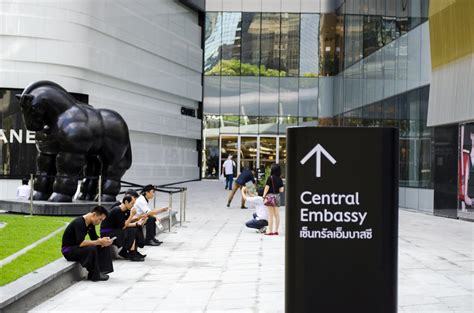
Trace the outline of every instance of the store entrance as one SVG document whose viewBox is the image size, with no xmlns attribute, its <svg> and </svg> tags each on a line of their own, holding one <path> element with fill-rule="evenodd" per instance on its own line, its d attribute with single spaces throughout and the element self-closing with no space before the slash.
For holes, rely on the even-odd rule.
<svg viewBox="0 0 474 313">
<path fill-rule="evenodd" d="M 282 177 L 284 175 L 286 160 L 286 138 L 277 136 L 254 136 L 244 135 L 240 136 L 232 135 L 221 135 L 219 139 L 220 153 L 220 158 L 219 162 L 220 166 L 219 171 L 219 175 L 221 175 L 223 161 L 224 162 L 230 153 L 237 165 L 237 176 L 245 168 L 256 169 L 260 177 L 264 177 L 266 171 L 268 173 L 272 163 L 279 163 L 282 167 Z"/>
</svg>

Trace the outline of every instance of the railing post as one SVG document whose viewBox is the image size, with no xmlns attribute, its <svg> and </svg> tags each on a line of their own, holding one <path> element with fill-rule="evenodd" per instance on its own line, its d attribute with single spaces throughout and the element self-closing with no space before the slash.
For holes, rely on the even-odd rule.
<svg viewBox="0 0 474 313">
<path fill-rule="evenodd" d="M 99 175 L 98 188 L 98 204 L 100 207 L 101 203 L 102 187 L 102 175 Z"/>
<path fill-rule="evenodd" d="M 33 206 L 33 185 L 34 183 L 33 174 L 30 174 L 30 198 L 29 196 L 30 202 L 30 216 L 32 216 Z"/>
<path fill-rule="evenodd" d="M 183 194 L 184 196 L 183 191 L 183 189 L 181 189 L 180 192 L 180 218 L 179 216 L 180 222 L 180 227 L 182 227 L 182 221 L 183 207 L 183 203 L 184 199 Z"/>
<path fill-rule="evenodd" d="M 172 208 L 172 194 L 173 193 L 169 192 L 169 204 L 168 208 L 169 216 L 169 232 L 171 232 L 172 222 L 172 216 L 171 212 Z"/>
<path fill-rule="evenodd" d="M 186 202 L 187 188 L 185 188 L 184 191 L 184 202 L 183 200 L 184 204 L 184 212 L 183 219 L 186 223 Z"/>
</svg>

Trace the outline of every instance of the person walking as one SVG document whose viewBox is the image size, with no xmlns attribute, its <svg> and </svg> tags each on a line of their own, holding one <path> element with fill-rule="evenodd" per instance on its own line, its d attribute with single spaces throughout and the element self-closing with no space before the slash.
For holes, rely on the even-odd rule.
<svg viewBox="0 0 474 313">
<path fill-rule="evenodd" d="M 278 231 L 280 222 L 279 208 L 280 204 L 280 193 L 284 191 L 284 187 L 282 179 L 280 178 L 281 174 L 281 168 L 279 164 L 275 163 L 271 165 L 271 174 L 268 178 L 265 185 L 263 195 L 264 203 L 267 207 L 268 211 L 268 226 L 265 235 L 279 235 Z"/>
<path fill-rule="evenodd" d="M 223 163 L 222 169 L 222 173 L 224 174 L 226 181 L 225 189 L 231 190 L 232 188 L 233 179 L 234 171 L 234 167 L 236 167 L 236 165 L 234 161 L 232 159 L 232 155 L 228 155 L 228 156 L 227 160 Z"/>
</svg>

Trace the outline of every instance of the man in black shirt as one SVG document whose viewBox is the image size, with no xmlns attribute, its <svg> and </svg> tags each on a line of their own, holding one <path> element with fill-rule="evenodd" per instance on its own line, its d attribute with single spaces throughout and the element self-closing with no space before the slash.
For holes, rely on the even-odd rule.
<svg viewBox="0 0 474 313">
<path fill-rule="evenodd" d="M 113 242 L 109 237 L 99 238 L 95 230 L 95 225 L 99 224 L 107 217 L 108 213 L 102 206 L 97 206 L 88 213 L 73 220 L 66 228 L 62 238 L 62 253 L 68 261 L 77 261 L 89 271 L 88 279 L 93 281 L 108 280 L 109 276 L 107 274 L 113 272 L 113 268 L 111 254 L 109 247 Z M 84 240 L 87 233 L 89 236 L 90 240 Z"/>
<path fill-rule="evenodd" d="M 242 188 L 246 183 L 251 181 L 255 184 L 255 180 L 254 176 L 255 172 L 253 170 L 247 169 L 244 168 L 234 183 L 232 190 L 229 195 L 227 203 L 227 207 L 229 207 L 236 191 Z M 245 201 L 243 197 L 242 196 L 241 203 L 241 209 L 247 209 L 247 207 L 245 207 Z"/>
<path fill-rule="evenodd" d="M 119 254 L 122 257 L 131 261 L 144 261 L 145 255 L 140 254 L 137 250 L 137 247 L 144 247 L 144 240 L 142 231 L 140 227 L 144 222 L 144 218 L 132 223 L 132 218 L 135 214 L 136 210 L 133 206 L 135 202 L 134 198 L 130 196 L 125 196 L 120 204 L 112 207 L 106 219 L 101 224 L 101 237 L 114 237 L 118 238 L 114 241 L 114 245 L 122 248 Z"/>
</svg>

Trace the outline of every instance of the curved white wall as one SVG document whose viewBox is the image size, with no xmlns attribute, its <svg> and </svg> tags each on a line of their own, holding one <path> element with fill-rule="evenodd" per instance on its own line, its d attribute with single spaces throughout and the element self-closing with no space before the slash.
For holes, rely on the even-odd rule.
<svg viewBox="0 0 474 313">
<path fill-rule="evenodd" d="M 198 119 L 181 115 L 181 107 L 197 108 L 197 103 L 202 98 L 201 74 L 202 66 L 201 32 L 197 13 L 173 0 L 150 1 L 146 0 L 69 0 L 59 1 L 32 0 L 0 2 L 0 88 L 23 88 L 31 82 L 44 79 L 55 81 L 71 92 L 88 94 L 90 104 L 98 108 L 110 108 L 120 113 L 127 121 L 130 131 L 133 153 L 133 165 L 123 179 L 141 183 L 163 183 L 199 178 L 196 145 L 196 140 L 201 138 L 201 123 Z"/>
</svg>

